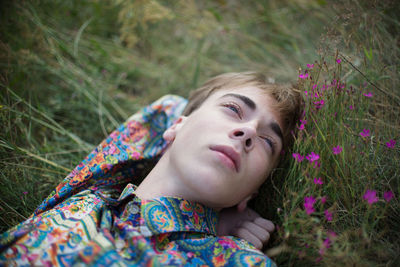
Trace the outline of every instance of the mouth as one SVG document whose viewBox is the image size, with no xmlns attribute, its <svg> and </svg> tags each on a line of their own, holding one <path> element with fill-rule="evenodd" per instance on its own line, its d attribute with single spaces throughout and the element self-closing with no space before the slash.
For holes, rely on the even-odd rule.
<svg viewBox="0 0 400 267">
<path fill-rule="evenodd" d="M 240 169 L 240 157 L 239 153 L 235 151 L 232 147 L 220 145 L 216 145 L 209 148 L 213 151 L 215 151 L 221 153 L 223 157 L 228 160 L 228 166 L 230 161 L 237 173 Z"/>
</svg>

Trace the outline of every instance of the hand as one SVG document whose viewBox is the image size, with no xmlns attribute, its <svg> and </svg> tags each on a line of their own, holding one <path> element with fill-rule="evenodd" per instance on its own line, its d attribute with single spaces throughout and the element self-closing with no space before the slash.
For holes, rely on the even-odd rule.
<svg viewBox="0 0 400 267">
<path fill-rule="evenodd" d="M 254 245 L 258 249 L 262 249 L 263 245 L 267 243 L 270 237 L 270 233 L 274 231 L 274 224 L 270 221 L 263 218 L 255 211 L 247 207 L 242 211 L 239 210 L 237 206 L 221 210 L 217 227 L 217 232 L 218 236 L 231 235 L 244 239 Z"/>
</svg>

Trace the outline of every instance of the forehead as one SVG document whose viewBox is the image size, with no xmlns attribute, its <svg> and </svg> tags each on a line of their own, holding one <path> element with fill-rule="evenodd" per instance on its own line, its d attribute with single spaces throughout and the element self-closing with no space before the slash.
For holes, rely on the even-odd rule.
<svg viewBox="0 0 400 267">
<path fill-rule="evenodd" d="M 268 93 L 268 92 L 257 87 L 253 86 L 242 86 L 238 87 L 230 88 L 225 88 L 213 91 L 208 98 L 212 99 L 216 99 L 221 97 L 227 94 L 231 93 L 244 95 L 251 98 L 253 101 L 262 103 L 261 102 L 265 103 L 268 102 L 269 104 L 273 104 L 274 100 Z"/>
</svg>

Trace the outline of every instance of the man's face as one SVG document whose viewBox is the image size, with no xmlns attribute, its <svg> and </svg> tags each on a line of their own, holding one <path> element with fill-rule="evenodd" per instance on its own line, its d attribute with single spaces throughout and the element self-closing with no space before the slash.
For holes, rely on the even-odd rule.
<svg viewBox="0 0 400 267">
<path fill-rule="evenodd" d="M 211 94 L 200 107 L 187 117 L 171 128 L 169 133 L 173 132 L 172 144 L 168 150 L 170 163 L 174 174 L 183 187 L 188 191 L 184 193 L 191 196 L 191 200 L 197 201 L 213 208 L 222 208 L 235 205 L 247 197 L 251 196 L 263 182 L 277 162 L 282 148 L 282 128 L 279 115 L 273 108 L 275 101 L 259 88 L 253 87 L 242 87 L 233 89 L 222 89 Z"/>
</svg>

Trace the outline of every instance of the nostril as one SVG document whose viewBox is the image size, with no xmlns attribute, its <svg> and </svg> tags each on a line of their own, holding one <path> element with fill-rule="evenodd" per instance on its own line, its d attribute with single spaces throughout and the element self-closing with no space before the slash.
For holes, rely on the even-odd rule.
<svg viewBox="0 0 400 267">
<path fill-rule="evenodd" d="M 239 137 L 237 136 L 242 136 L 245 134 L 241 131 L 236 131 L 234 134 L 234 136 Z"/>
<path fill-rule="evenodd" d="M 247 139 L 245 143 L 247 147 L 250 147 L 252 143 L 252 140 L 251 139 Z"/>
</svg>

